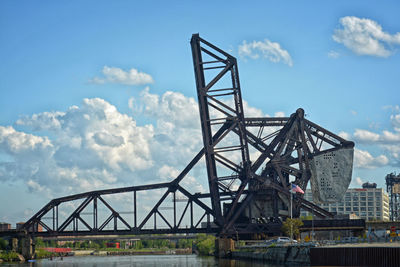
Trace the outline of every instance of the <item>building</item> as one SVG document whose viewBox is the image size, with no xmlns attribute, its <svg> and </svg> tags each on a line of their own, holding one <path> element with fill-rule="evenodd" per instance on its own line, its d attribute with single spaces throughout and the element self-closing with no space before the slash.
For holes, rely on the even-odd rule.
<svg viewBox="0 0 400 267">
<path fill-rule="evenodd" d="M 22 226 L 26 223 L 24 222 L 20 222 L 16 223 L 16 229 L 18 230 L 22 228 Z"/>
<path fill-rule="evenodd" d="M 321 207 L 335 214 L 354 214 L 367 221 L 379 220 L 380 221 L 389 221 L 389 198 L 387 193 L 381 188 L 376 188 L 376 184 L 365 183 L 362 188 L 348 188 L 343 199 L 343 200 L 337 203 L 327 204 L 317 204 Z M 312 191 L 307 189 L 304 196 L 307 201 L 312 201 Z M 301 211 L 301 216 L 313 215 L 310 213 L 305 211 Z"/>
<path fill-rule="evenodd" d="M 0 231 L 6 231 L 11 230 L 11 224 L 3 222 L 0 222 Z"/>
<path fill-rule="evenodd" d="M 16 229 L 18 230 L 22 228 L 25 223 L 26 222 L 19 222 L 17 223 L 16 224 Z M 36 232 L 42 232 L 43 230 L 42 224 L 41 226 L 39 223 L 35 229 Z M 33 227 L 32 228 L 31 226 L 29 230 L 32 231 Z"/>
</svg>

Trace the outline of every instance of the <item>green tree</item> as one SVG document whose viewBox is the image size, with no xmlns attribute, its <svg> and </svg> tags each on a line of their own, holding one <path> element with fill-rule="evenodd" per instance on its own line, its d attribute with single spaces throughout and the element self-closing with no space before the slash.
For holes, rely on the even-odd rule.
<svg viewBox="0 0 400 267">
<path fill-rule="evenodd" d="M 37 237 L 35 240 L 35 246 L 38 248 L 45 247 L 46 245 L 45 243 L 41 237 Z"/>
<path fill-rule="evenodd" d="M 80 248 L 80 242 L 76 241 L 74 243 L 74 248 Z"/>
<path fill-rule="evenodd" d="M 80 243 L 80 248 L 87 249 L 89 246 L 89 241 L 85 241 Z"/>
<path fill-rule="evenodd" d="M 56 241 L 55 240 L 51 240 L 49 243 L 49 247 L 58 247 L 58 245 Z"/>
<path fill-rule="evenodd" d="M 193 240 L 191 239 L 180 239 L 177 244 L 177 247 L 180 248 L 191 248 L 193 243 Z"/>
<path fill-rule="evenodd" d="M 63 246 L 63 247 L 68 248 L 72 248 L 73 247 L 73 243 L 71 242 L 65 242 Z"/>
<path fill-rule="evenodd" d="M 170 241 L 169 244 L 169 248 L 174 249 L 176 248 L 176 242 Z"/>
<path fill-rule="evenodd" d="M 295 238 L 300 237 L 300 228 L 303 224 L 302 220 L 300 218 L 296 218 L 290 219 L 292 218 L 288 218 L 283 222 L 281 230 L 286 236 L 290 236 L 291 232 Z"/>
<path fill-rule="evenodd" d="M 1 238 L 0 239 L 0 250 L 5 250 L 7 248 L 8 242 L 5 240 Z"/>
<path fill-rule="evenodd" d="M 201 234 L 200 233 L 197 237 L 196 241 L 196 245 L 200 255 L 212 255 L 215 251 L 215 237 L 211 235 Z"/>
<path fill-rule="evenodd" d="M 134 247 L 135 249 L 139 250 L 143 248 L 144 247 L 142 242 L 143 241 L 139 240 L 135 242 Z"/>
<path fill-rule="evenodd" d="M 100 242 L 93 241 L 89 243 L 89 247 L 91 248 L 98 249 L 102 246 L 98 243 Z"/>
</svg>

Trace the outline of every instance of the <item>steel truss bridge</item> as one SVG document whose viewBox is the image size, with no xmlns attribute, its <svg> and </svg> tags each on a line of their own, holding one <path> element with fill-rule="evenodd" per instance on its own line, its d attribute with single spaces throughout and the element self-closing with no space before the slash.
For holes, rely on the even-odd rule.
<svg viewBox="0 0 400 267">
<path fill-rule="evenodd" d="M 33 236 L 135 235 L 152 234 L 193 233 L 211 233 L 223 236 L 249 235 L 263 233 L 271 235 L 279 233 L 282 222 L 290 213 L 288 204 L 290 181 L 305 190 L 311 177 L 310 162 L 313 157 L 330 151 L 334 152 L 343 148 L 352 148 L 354 144 L 304 118 L 304 111 L 299 109 L 289 117 L 275 117 L 245 118 L 236 58 L 203 39 L 197 33 L 191 37 L 191 44 L 203 141 L 204 145 L 177 177 L 169 182 L 94 191 L 53 199 L 26 222 L 20 230 Z M 189 172 L 205 157 L 209 191 L 204 193 L 192 193 L 184 182 Z M 294 216 L 298 216 L 301 208 L 310 211 L 322 218 L 333 217 L 331 213 L 302 198 L 301 194 L 295 194 L 292 209 Z M 130 219 L 109 200 L 122 194 L 124 197 L 119 202 L 131 200 Z M 162 194 L 154 200 L 151 209 L 140 204 L 141 195 L 157 190 Z M 64 205 L 74 206 L 72 211 L 60 213 L 58 208 Z M 250 150 L 256 158 L 250 161 Z"/>
</svg>

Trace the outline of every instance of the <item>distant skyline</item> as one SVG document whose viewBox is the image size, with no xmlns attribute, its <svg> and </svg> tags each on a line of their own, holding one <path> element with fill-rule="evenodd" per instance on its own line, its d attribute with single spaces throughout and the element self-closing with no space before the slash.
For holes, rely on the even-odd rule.
<svg viewBox="0 0 400 267">
<path fill-rule="evenodd" d="M 355 159 L 351 187 L 359 187 L 364 182 L 374 182 L 385 188 L 385 174 L 400 171 L 400 19 L 400 4 L 396 1 L 256 1 L 244 4 L 240 1 L 204 1 L 198 2 L 165 1 L 146 2 L 124 1 L 19 1 L 3 0 L 0 4 L 0 167 L 0 221 L 13 223 L 26 220 L 52 198 L 92 190 L 167 181 L 178 174 L 201 148 L 202 143 L 190 44 L 191 35 L 195 33 L 238 58 L 239 71 L 246 116 L 288 116 L 300 107 L 304 109 L 308 119 L 355 143 Z M 204 168 L 194 169 L 186 184 L 196 191 L 208 190 L 208 186 L 204 179 Z"/>
</svg>

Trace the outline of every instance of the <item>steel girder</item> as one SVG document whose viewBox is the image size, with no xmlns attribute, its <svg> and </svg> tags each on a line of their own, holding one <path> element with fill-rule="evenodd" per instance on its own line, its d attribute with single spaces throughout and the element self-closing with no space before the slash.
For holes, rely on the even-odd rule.
<svg viewBox="0 0 400 267">
<path fill-rule="evenodd" d="M 220 192 L 232 192 L 231 186 L 236 180 L 245 181 L 250 175 L 250 159 L 246 136 L 243 107 L 237 64 L 236 58 L 223 51 L 212 44 L 199 37 L 199 34 L 194 34 L 191 39 L 191 43 L 197 91 L 204 148 L 212 207 L 215 214 L 217 224 L 221 226 L 226 222 L 223 216 L 220 196 Z M 227 121 L 232 122 L 231 126 L 219 140 L 212 141 L 214 127 Z M 234 129 L 236 130 L 237 137 L 227 142 L 221 142 L 226 135 Z M 240 151 L 240 158 L 239 162 L 233 159 L 234 151 Z M 237 203 L 237 199 L 234 199 L 234 203 Z M 208 55 L 208 59 L 204 58 Z"/>
<path fill-rule="evenodd" d="M 314 155 L 344 148 L 354 147 L 354 143 L 348 141 L 305 119 L 303 109 L 299 109 L 288 118 L 244 118 L 236 59 L 232 56 L 194 34 L 191 40 L 192 51 L 204 145 L 206 152 L 206 162 L 212 202 L 218 225 L 222 226 L 221 233 L 227 234 L 239 231 L 237 219 L 241 217 L 247 217 L 247 225 L 252 225 L 254 220 L 267 217 L 272 223 L 280 220 L 279 199 L 289 198 L 289 182 L 292 181 L 305 190 L 311 176 L 310 161 Z M 230 130 L 237 134 L 241 143 L 238 148 L 243 152 L 239 162 L 229 161 L 229 166 L 218 160 L 221 150 L 217 149 L 218 144 L 209 141 L 213 131 L 212 123 L 223 119 L 234 121 Z M 299 215 L 300 208 L 314 211 L 318 215 L 324 217 L 333 217 L 330 213 L 307 201 L 303 200 L 301 195 L 295 195 L 294 215 Z M 222 213 L 222 200 L 220 194 L 229 191 L 232 197 Z M 260 208 L 257 202 L 266 202 L 265 199 L 272 196 L 268 203 L 273 212 L 266 216 L 265 207 Z M 252 162 L 250 161 L 248 143 L 261 154 Z M 231 168 L 234 173 L 233 177 L 218 175 L 224 165 Z M 233 180 L 237 177 L 240 182 L 239 186 L 231 187 L 232 182 L 227 186 L 221 186 L 222 181 L 229 179 Z M 232 75 L 231 83 L 223 84 L 217 84 L 225 75 Z M 216 101 L 215 96 L 226 97 L 227 95 L 234 96 L 235 102 L 228 99 Z M 257 133 L 250 131 L 250 127 L 259 127 Z M 256 208 L 257 216 L 251 215 L 254 207 Z M 278 127 L 274 132 L 263 130 Z M 228 138 L 224 135 L 217 141 L 223 143 L 222 138 Z M 223 69 L 216 73 L 215 69 Z M 221 163 L 219 168 L 215 167 Z"/>
</svg>

